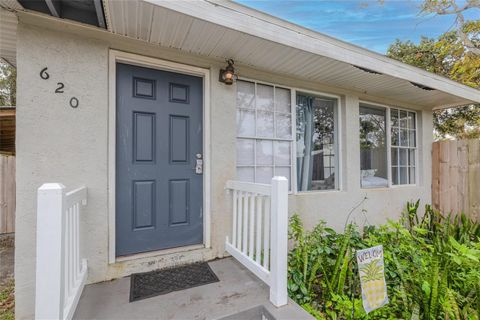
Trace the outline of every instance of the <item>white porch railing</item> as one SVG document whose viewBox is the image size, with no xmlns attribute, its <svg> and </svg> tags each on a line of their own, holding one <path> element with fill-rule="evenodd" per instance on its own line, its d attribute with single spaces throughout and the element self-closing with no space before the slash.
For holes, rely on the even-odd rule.
<svg viewBox="0 0 480 320">
<path fill-rule="evenodd" d="M 287 285 L 288 221 L 288 180 L 283 177 L 273 177 L 271 185 L 231 181 L 227 182 L 226 189 L 231 191 L 233 203 L 232 214 L 232 235 L 226 239 L 226 251 L 229 253 L 270 287 L 270 301 L 277 307 L 287 304 L 288 300 Z"/>
<path fill-rule="evenodd" d="M 37 229 L 36 284 L 36 291 L 35 314 L 36 319 L 71 319 L 74 313 L 83 289 L 87 276 L 87 261 L 80 258 L 80 221 L 81 205 L 87 205 L 87 187 L 82 187 L 67 193 L 64 185 L 57 183 L 45 183 L 38 189 L 37 198 Z"/>
</svg>

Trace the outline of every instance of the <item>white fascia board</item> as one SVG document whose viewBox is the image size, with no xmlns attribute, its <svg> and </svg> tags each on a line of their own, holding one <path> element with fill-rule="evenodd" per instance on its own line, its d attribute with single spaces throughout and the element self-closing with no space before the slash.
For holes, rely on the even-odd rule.
<svg viewBox="0 0 480 320">
<path fill-rule="evenodd" d="M 368 50 L 330 37 L 258 11 L 229 1 L 211 0 L 199 0 L 195 1 L 183 0 L 172 1 L 168 0 L 143 0 L 149 3 L 182 13 L 189 16 L 260 38 L 347 63 L 376 71 L 391 76 L 420 84 L 474 102 L 480 102 L 480 91 L 458 83 L 449 79 L 397 61 L 380 54 Z"/>
</svg>

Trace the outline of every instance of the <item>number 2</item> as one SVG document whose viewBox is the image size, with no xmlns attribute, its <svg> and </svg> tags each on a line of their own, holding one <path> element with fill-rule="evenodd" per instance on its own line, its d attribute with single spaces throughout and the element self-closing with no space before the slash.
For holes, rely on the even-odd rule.
<svg viewBox="0 0 480 320">
<path fill-rule="evenodd" d="M 64 84 L 62 82 L 58 82 L 57 84 L 58 86 L 56 90 L 55 89 L 55 93 L 64 93 L 63 88 L 64 88 Z"/>
</svg>

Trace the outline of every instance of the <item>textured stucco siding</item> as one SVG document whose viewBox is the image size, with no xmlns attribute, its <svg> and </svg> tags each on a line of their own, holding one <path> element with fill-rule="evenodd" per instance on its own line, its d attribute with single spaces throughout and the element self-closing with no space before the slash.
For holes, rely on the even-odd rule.
<svg viewBox="0 0 480 320">
<path fill-rule="evenodd" d="M 88 31 L 69 29 L 70 33 L 54 31 L 20 22 L 18 28 L 17 58 L 18 72 L 17 144 L 17 199 L 15 272 L 16 276 L 16 312 L 19 319 L 32 318 L 34 311 L 35 275 L 36 189 L 44 182 L 61 182 L 70 189 L 83 185 L 88 187 L 88 205 L 82 213 L 82 251 L 89 263 L 89 282 L 98 282 L 138 272 L 199 260 L 208 260 L 224 255 L 224 240 L 230 229 L 229 201 L 224 189 L 225 181 L 235 178 L 235 137 L 236 133 L 235 86 L 227 86 L 218 82 L 218 69 L 224 66 L 224 61 L 213 61 L 117 36 L 110 36 L 104 32 L 99 36 Z M 211 157 L 211 248 L 144 258 L 112 264 L 108 264 L 108 124 L 108 56 L 110 48 L 188 64 L 210 69 L 210 125 L 211 139 L 207 144 Z M 243 67 L 239 69 L 243 77 L 299 88 L 337 94 L 341 96 L 341 171 L 342 191 L 308 193 L 289 196 L 289 213 L 298 212 L 310 228 L 322 218 L 337 228 L 342 228 L 349 211 L 366 195 L 368 199 L 351 216 L 358 223 L 378 223 L 399 214 L 406 201 L 420 198 L 425 202 L 430 202 L 432 118 L 430 111 L 419 112 L 420 169 L 421 178 L 418 186 L 362 191 L 359 185 L 360 174 L 358 134 L 359 130 L 358 109 L 359 97 L 365 100 L 367 97 L 322 85 L 267 73 Z M 77 97 L 81 103 L 77 109 L 72 109 L 68 103 L 71 96 Z M 40 78 L 39 71 L 47 66 L 50 77 L 47 81 Z M 64 94 L 54 94 L 58 82 L 64 82 Z M 377 102 L 389 102 L 377 97 Z M 367 209 L 363 215 L 361 209 Z"/>
</svg>

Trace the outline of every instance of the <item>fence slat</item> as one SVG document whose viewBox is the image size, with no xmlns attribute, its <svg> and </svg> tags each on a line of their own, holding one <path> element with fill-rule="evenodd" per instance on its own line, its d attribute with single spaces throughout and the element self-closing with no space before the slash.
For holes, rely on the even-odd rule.
<svg viewBox="0 0 480 320">
<path fill-rule="evenodd" d="M 476 219 L 480 219 L 480 139 L 473 140 L 445 141 L 434 142 L 432 146 L 432 203 L 435 208 L 440 210 L 445 214 L 451 213 L 456 214 L 463 212 L 472 218 Z"/>
<path fill-rule="evenodd" d="M 458 184 L 458 160 L 457 141 L 449 141 L 449 182 L 448 195 L 450 198 L 450 203 L 449 201 L 450 206 L 449 211 L 453 213 L 454 212 L 458 212 L 458 206 L 457 208 L 458 200 L 457 186 Z"/>
<path fill-rule="evenodd" d="M 469 140 L 468 143 L 469 156 L 468 167 L 469 172 L 468 173 L 469 189 L 468 187 L 469 199 L 469 204 L 468 209 L 469 215 L 473 218 L 480 219 L 480 140 Z"/>
<path fill-rule="evenodd" d="M 7 233 L 11 233 L 15 232 L 15 212 L 16 198 L 15 191 L 16 187 L 15 176 L 15 156 L 5 155 L 0 155 L 0 234 Z"/>
<path fill-rule="evenodd" d="M 440 198 L 439 171 L 439 166 L 440 162 L 439 157 L 439 143 L 433 143 L 432 148 L 432 204 L 435 208 L 439 208 L 440 207 L 440 203 L 439 196 Z"/>
</svg>

